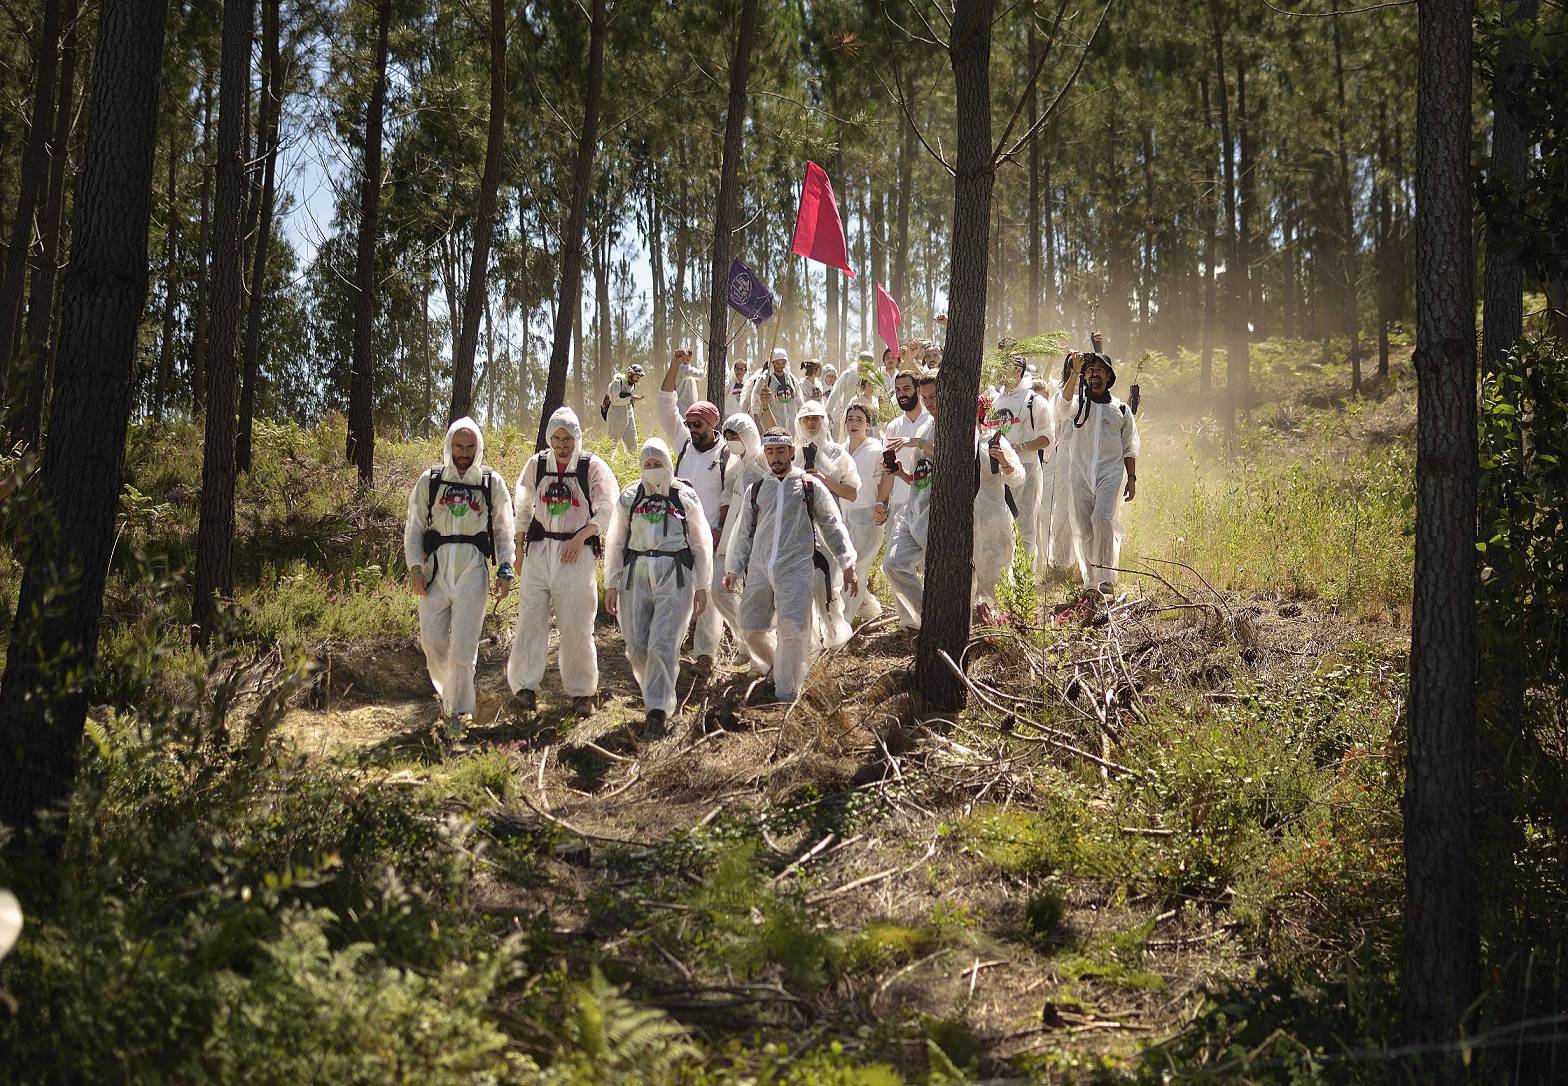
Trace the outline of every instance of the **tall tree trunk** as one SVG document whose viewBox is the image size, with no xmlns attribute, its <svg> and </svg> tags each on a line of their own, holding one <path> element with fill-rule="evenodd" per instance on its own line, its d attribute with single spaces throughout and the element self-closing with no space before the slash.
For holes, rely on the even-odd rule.
<svg viewBox="0 0 1568 1086">
<path fill-rule="evenodd" d="M 213 316 L 208 363 L 207 405 L 192 614 L 194 642 L 205 647 L 216 624 L 219 596 L 232 592 L 232 556 L 234 521 L 236 368 L 244 290 L 246 167 L 244 152 L 250 80 L 252 32 L 255 20 L 254 0 L 226 0 L 223 10 L 218 139 L 215 194 L 212 293 Z"/>
<path fill-rule="evenodd" d="M 487 289 L 487 271 L 497 207 L 505 134 L 506 78 L 506 5 L 504 0 L 490 0 L 489 52 L 490 56 L 490 95 L 486 150 L 477 211 L 473 227 L 473 242 L 466 297 L 463 306 L 461 332 L 456 342 L 453 363 L 453 387 L 449 421 L 468 415 L 471 409 L 473 368 L 478 339 L 479 324 Z"/>
<path fill-rule="evenodd" d="M 973 508 L 977 482 L 975 465 L 975 411 L 984 347 L 989 230 L 993 184 L 991 98 L 989 71 L 994 0 L 974 0 L 956 5 L 949 48 L 956 89 L 956 152 L 948 325 L 939 383 L 934 462 L 941 465 L 933 480 L 922 624 L 918 637 L 915 667 L 915 685 L 931 707 L 958 708 L 964 704 L 965 688 L 941 656 L 959 659 L 968 640 L 970 628 L 970 593 L 964 589 L 973 581 Z"/>
<path fill-rule="evenodd" d="M 1217 256 L 1216 236 L 1219 211 L 1218 190 L 1221 182 L 1216 170 L 1211 169 L 1204 197 L 1204 214 L 1205 222 L 1202 258 L 1205 266 L 1199 395 L 1205 407 L 1211 402 L 1214 343 L 1217 312 L 1216 268 Z M 1214 125 L 1211 109 L 1208 77 L 1202 80 L 1202 104 L 1206 127 L 1213 133 Z"/>
<path fill-rule="evenodd" d="M 711 251 L 706 396 L 714 404 L 724 404 L 728 374 L 728 273 L 732 258 L 731 239 L 738 205 L 738 177 L 747 99 L 747 87 L 758 20 L 758 0 L 740 0 L 739 24 L 731 61 L 721 166 Z"/>
<path fill-rule="evenodd" d="M 1040 138 L 1030 140 L 1028 151 L 1028 300 L 1026 311 L 1030 334 L 1037 334 L 1041 331 L 1040 318 L 1042 246 L 1041 199 L 1041 170 L 1042 142 Z M 1038 44 L 1035 21 L 1031 14 L 1027 19 L 1026 51 L 1029 69 L 1033 69 L 1038 60 Z M 1028 88 L 1027 115 L 1027 131 L 1032 131 L 1037 123 L 1039 113 L 1038 90 L 1036 85 Z"/>
<path fill-rule="evenodd" d="M 916 136 L 914 125 L 908 114 L 904 114 L 899 147 L 898 168 L 898 189 L 896 195 L 896 236 L 893 246 L 892 294 L 903 306 L 908 304 L 908 279 L 911 205 Z M 918 96 L 914 94 L 915 77 L 911 73 L 909 87 L 912 98 L 908 108 L 912 111 Z"/>
<path fill-rule="evenodd" d="M 376 55 L 372 87 L 366 111 L 365 145 L 356 253 L 356 263 L 351 374 L 346 450 L 346 458 L 356 466 L 361 484 L 367 486 L 374 480 L 374 406 L 373 334 L 377 303 L 377 247 L 380 224 L 384 116 L 387 93 L 388 42 L 392 12 L 391 0 L 380 0 L 377 10 Z"/>
<path fill-rule="evenodd" d="M 540 417 L 537 447 L 541 449 L 546 445 L 546 427 L 550 414 L 564 403 L 573 327 L 580 322 L 583 242 L 594 155 L 597 142 L 603 84 L 605 42 L 608 30 L 606 0 L 591 0 L 589 55 L 584 84 L 584 115 L 574 165 L 572 195 L 566 225 L 561 234 L 561 281 L 545 395 Z"/>
<path fill-rule="evenodd" d="M 1416 186 L 1417 306 L 1415 363 L 1418 381 L 1415 569 L 1410 678 L 1408 762 L 1404 801 L 1406 876 L 1404 999 L 1408 1040 L 1415 1045 L 1455 1045 L 1477 989 L 1478 940 L 1472 804 L 1476 711 L 1476 382 L 1470 153 L 1472 32 L 1469 0 L 1420 0 Z M 1458 1083 L 1467 1080 L 1458 1045 L 1437 1055 L 1417 1059 L 1413 1080 Z"/>
<path fill-rule="evenodd" d="M 1048 320 L 1053 328 L 1063 320 L 1063 310 L 1057 276 L 1057 244 L 1054 214 L 1054 189 L 1052 177 L 1052 156 L 1042 148 L 1043 166 L 1042 184 L 1044 196 L 1044 284 L 1049 296 L 1047 311 Z M 1036 141 L 1031 141 L 1032 148 Z"/>
<path fill-rule="evenodd" d="M 647 243 L 650 259 L 653 295 L 652 302 L 652 350 L 654 358 L 662 358 L 670 353 L 670 338 L 663 245 L 662 209 L 657 196 L 658 186 L 658 174 L 651 162 L 649 166 L 645 196 L 647 223 Z"/>
<path fill-rule="evenodd" d="M 1348 115 L 1344 79 L 1342 35 L 1339 15 L 1332 22 L 1338 115 L 1336 132 L 1340 197 L 1341 269 L 1345 326 L 1352 373 L 1352 395 L 1360 395 L 1362 380 L 1362 361 L 1359 334 L 1358 261 L 1359 245 L 1354 216 L 1352 183 L 1346 134 Z"/>
<path fill-rule="evenodd" d="M 74 85 L 78 52 L 77 35 L 80 0 L 65 0 L 62 16 L 61 62 L 50 146 L 49 176 L 40 224 L 41 246 L 32 276 L 28 305 L 27 338 L 35 379 L 29 383 L 19 437 L 34 449 L 40 444 L 48 390 L 52 382 L 51 363 L 56 349 L 53 337 L 55 289 L 59 269 L 70 137 L 74 107 Z"/>
<path fill-rule="evenodd" d="M 1227 391 L 1233 390 L 1237 410 L 1244 419 L 1250 410 L 1250 350 L 1252 311 L 1253 216 L 1256 209 L 1256 180 L 1250 119 L 1246 95 L 1247 56 L 1244 49 L 1238 49 L 1236 75 L 1237 132 L 1236 137 L 1236 222 L 1237 242 L 1236 279 L 1232 280 L 1233 296 L 1238 304 L 1232 309 L 1227 357 Z"/>
<path fill-rule="evenodd" d="M 1518 205 L 1529 164 L 1528 139 L 1498 92 L 1527 72 L 1526 37 L 1532 30 L 1538 8 L 1537 0 L 1514 0 L 1511 13 L 1516 29 L 1505 39 L 1493 81 L 1493 121 L 1491 165 L 1487 179 L 1490 199 L 1498 204 L 1506 200 L 1510 208 Z M 1524 276 L 1517 244 L 1506 225 L 1507 215 L 1498 211 L 1487 216 L 1485 249 L 1484 304 L 1481 365 L 1485 374 L 1499 373 L 1506 354 L 1516 346 L 1522 333 Z"/>
<path fill-rule="evenodd" d="M 1155 231 L 1153 151 L 1153 126 L 1146 123 L 1142 129 L 1142 149 L 1144 180 L 1144 241 L 1138 306 L 1141 346 L 1148 347 L 1153 343 L 1150 328 L 1150 305 L 1154 282 L 1154 235 Z"/>
<path fill-rule="evenodd" d="M 1390 170 L 1386 99 L 1379 101 L 1377 141 L 1377 246 L 1375 256 L 1378 333 L 1378 359 L 1377 374 L 1380 380 L 1389 373 L 1389 350 L 1390 304 L 1392 241 L 1392 202 L 1389 190 L 1389 176 Z"/>
<path fill-rule="evenodd" d="M 20 189 L 5 264 L 0 271 L 0 379 L 12 374 L 21 326 L 23 289 L 27 263 L 37 226 L 37 211 L 46 198 L 50 160 L 63 149 L 52 147 L 55 117 L 54 109 L 61 24 L 61 0 L 44 0 L 42 17 L 37 37 L 34 91 L 27 138 L 24 144 L 19 176 Z M 0 403 L 6 403 L 7 387 L 0 383 Z"/>
<path fill-rule="evenodd" d="M 202 138 L 199 164 L 201 175 L 198 203 L 198 237 L 196 259 L 197 290 L 190 358 L 190 375 L 193 412 L 200 414 L 206 403 L 206 364 L 210 308 L 211 214 L 210 206 L 213 174 L 212 149 L 212 116 L 213 94 L 212 74 L 204 64 L 202 94 Z"/>
<path fill-rule="evenodd" d="M 595 391 L 607 387 L 615 368 L 613 345 L 609 227 L 606 222 L 599 239 L 592 240 L 592 270 L 594 279 L 595 339 L 596 355 L 593 384 Z"/>
<path fill-rule="evenodd" d="M 280 44 L 281 0 L 262 0 L 262 43 L 264 74 L 258 124 L 258 152 L 264 156 L 260 189 L 244 347 L 239 405 L 239 431 L 236 448 L 236 468 L 248 473 L 251 469 L 253 426 L 262 347 L 262 322 L 267 300 L 266 279 L 270 246 L 273 232 L 276 195 L 276 172 L 285 71 Z"/>
<path fill-rule="evenodd" d="M 155 422 L 162 423 L 172 385 L 174 350 L 174 341 L 177 329 L 176 317 L 179 293 L 179 274 L 180 220 L 177 201 L 178 131 L 170 125 L 166 195 L 166 222 L 163 261 L 165 278 L 164 301 L 158 370 L 156 378 L 152 414 Z"/>
<path fill-rule="evenodd" d="M 1240 371 L 1244 363 L 1237 357 L 1236 326 L 1243 318 L 1245 292 L 1239 286 L 1241 256 L 1236 224 L 1237 197 L 1225 68 L 1223 31 L 1217 5 L 1211 5 L 1211 34 L 1215 57 L 1217 103 L 1219 107 L 1227 251 L 1225 315 L 1230 334 L 1227 341 L 1226 391 L 1223 415 L 1225 447 L 1234 449 L 1236 437 L 1236 413 L 1243 407 Z"/>
<path fill-rule="evenodd" d="M 95 665 L 102 604 L 122 480 L 137 334 L 148 285 L 147 243 L 166 10 L 166 0 L 102 0 L 91 82 L 88 131 L 74 209 L 71 256 L 63 281 L 59 371 L 42 465 L 42 491 L 51 497 L 52 525 L 31 537 L 0 695 L 0 820 L 18 831 L 10 848 L 36 847 L 28 833 L 39 826 L 39 813 L 63 811 L 73 785 L 91 689 L 87 680 Z M 56 834 L 42 848 L 56 854 L 62 842 Z"/>
</svg>

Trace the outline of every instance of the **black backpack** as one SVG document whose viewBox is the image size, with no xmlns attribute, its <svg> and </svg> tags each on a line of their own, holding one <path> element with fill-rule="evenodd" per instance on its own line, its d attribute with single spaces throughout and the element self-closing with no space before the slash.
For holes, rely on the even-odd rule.
<svg viewBox="0 0 1568 1086">
<path fill-rule="evenodd" d="M 831 564 L 825 555 L 813 546 L 813 564 L 823 575 L 827 600 L 830 606 L 835 598 L 832 586 L 832 573 Z M 758 510 L 758 497 L 761 485 L 767 479 L 760 479 L 753 483 L 750 489 L 749 497 L 752 519 L 750 526 L 750 531 L 753 542 L 756 530 Z M 809 521 L 815 526 L 816 520 L 814 509 L 814 481 L 808 477 L 803 479 L 803 498 Z"/>
<path fill-rule="evenodd" d="M 481 480 L 478 484 L 470 484 L 460 481 L 449 481 L 442 478 L 444 465 L 436 465 L 430 469 L 427 490 L 426 523 L 422 541 L 425 557 L 434 556 L 441 545 L 452 543 L 468 543 L 476 547 L 490 561 L 494 562 L 495 552 L 493 511 L 494 507 L 492 483 L 493 474 L 490 468 L 483 468 Z M 443 487 L 450 491 L 459 491 L 469 494 L 482 493 L 486 512 L 486 528 L 484 532 L 470 535 L 442 535 L 433 529 L 433 510 L 439 491 Z M 430 580 L 434 580 L 439 567 L 438 559 L 433 563 Z"/>
<path fill-rule="evenodd" d="M 677 565 L 677 586 L 685 588 L 685 571 L 693 569 L 695 559 L 689 544 L 690 530 L 684 506 L 675 495 L 674 489 L 667 495 L 649 495 L 645 491 L 642 483 L 638 483 L 631 505 L 632 513 L 628 515 L 626 536 L 623 542 L 623 570 L 628 583 L 634 563 L 641 558 L 666 556 L 675 558 Z M 672 516 L 680 522 L 686 546 L 678 551 L 637 551 L 630 548 L 632 523 L 631 516 L 645 499 L 654 501 L 664 507 L 663 534 L 669 535 L 669 522 Z"/>
<path fill-rule="evenodd" d="M 569 541 L 575 533 L 554 532 L 546 530 L 537 517 L 537 510 L 543 478 L 547 474 L 563 480 L 567 473 L 547 470 L 551 454 L 548 449 L 535 457 L 534 486 L 536 497 L 535 512 L 526 533 L 526 541 L 532 543 L 546 538 L 561 541 Z M 587 507 L 590 520 L 594 513 L 592 495 L 589 483 L 591 454 L 579 454 L 574 474 Z M 602 554 L 602 542 L 597 535 L 589 540 L 589 545 L 595 555 Z"/>
</svg>

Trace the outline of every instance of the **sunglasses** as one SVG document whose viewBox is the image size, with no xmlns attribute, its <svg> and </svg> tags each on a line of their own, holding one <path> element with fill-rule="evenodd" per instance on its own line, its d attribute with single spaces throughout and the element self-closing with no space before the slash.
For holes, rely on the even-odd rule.
<svg viewBox="0 0 1568 1086">
<path fill-rule="evenodd" d="M 684 420 L 683 424 L 686 428 L 693 429 L 704 427 L 708 425 L 703 419 L 693 419 L 689 418 Z"/>
</svg>

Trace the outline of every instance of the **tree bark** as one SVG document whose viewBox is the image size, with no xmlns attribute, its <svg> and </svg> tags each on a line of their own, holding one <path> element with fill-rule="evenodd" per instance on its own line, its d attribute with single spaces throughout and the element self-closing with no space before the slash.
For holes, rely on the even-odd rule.
<svg viewBox="0 0 1568 1086">
<path fill-rule="evenodd" d="M 202 138 L 199 164 L 202 178 L 199 191 L 198 234 L 196 268 L 197 292 L 190 357 L 190 376 L 193 412 L 199 413 L 204 409 L 206 401 L 206 362 L 210 308 L 211 212 L 210 204 L 213 172 L 212 159 L 212 110 L 213 92 L 211 74 L 204 66 L 202 94 Z"/>
<path fill-rule="evenodd" d="M 1216 235 L 1219 212 L 1218 192 L 1220 181 L 1217 171 L 1211 170 L 1204 196 L 1204 213 L 1205 223 L 1202 258 L 1205 266 L 1205 277 L 1203 291 L 1203 317 L 1199 387 L 1200 400 L 1207 406 L 1211 401 L 1214 342 L 1214 332 L 1217 315 L 1216 265 L 1217 257 Z M 1201 83 L 1202 106 L 1206 125 L 1212 135 L 1214 124 L 1210 105 L 1209 82 L 1206 76 Z"/>
<path fill-rule="evenodd" d="M 255 18 L 255 0 L 226 0 L 223 10 L 218 139 L 214 209 L 214 240 L 212 290 L 213 317 L 208 360 L 207 406 L 192 613 L 193 639 L 198 646 L 207 646 L 216 623 L 219 598 L 232 592 L 232 559 L 234 522 L 236 369 L 244 290 L 246 167 L 244 152 L 250 80 L 252 34 Z"/>
<path fill-rule="evenodd" d="M 1030 335 L 1041 332 L 1040 318 L 1042 247 L 1041 198 L 1041 140 L 1037 138 L 1030 141 L 1028 164 L 1028 302 L 1026 310 Z M 1027 18 L 1026 54 L 1030 71 L 1038 61 L 1038 45 L 1035 21 L 1031 13 Z M 1038 121 L 1039 107 L 1037 85 L 1028 88 L 1027 115 L 1027 130 L 1032 131 Z"/>
<path fill-rule="evenodd" d="M 956 159 L 947 336 L 939 381 L 934 474 L 922 621 L 915 660 L 915 684 L 929 706 L 951 709 L 964 705 L 965 688 L 939 654 L 959 660 L 970 632 L 970 586 L 973 579 L 973 508 L 977 482 L 975 463 L 976 405 L 984 348 L 989 230 L 993 183 L 991 97 L 989 70 L 994 0 L 960 2 L 954 12 L 949 50 L 956 88 Z"/>
<path fill-rule="evenodd" d="M 243 357 L 239 410 L 239 432 L 236 448 L 236 468 L 247 473 L 251 468 L 253 426 L 262 347 L 262 322 L 266 304 L 266 279 L 270 246 L 273 232 L 276 195 L 276 172 L 282 104 L 285 93 L 283 83 L 286 76 L 280 44 L 281 0 L 262 0 L 263 56 L 264 74 L 258 123 L 258 150 L 264 157 L 256 223 L 256 231 Z"/>
<path fill-rule="evenodd" d="M 545 448 L 548 417 L 564 402 L 573 329 L 580 317 L 583 241 L 602 97 L 605 45 L 608 29 L 606 0 L 591 0 L 589 55 L 584 84 L 584 114 L 574 166 L 572 196 L 566 225 L 561 234 L 561 281 L 545 395 L 540 417 L 537 448 Z"/>
<path fill-rule="evenodd" d="M 732 256 L 731 241 L 738 204 L 738 175 L 747 102 L 747 88 L 759 14 L 757 0 L 740 0 L 739 25 L 731 59 L 729 89 L 711 256 L 707 358 L 706 396 L 714 404 L 724 404 L 728 375 L 728 274 Z"/>
<path fill-rule="evenodd" d="M 497 208 L 505 133 L 506 77 L 506 6 L 503 0 L 490 0 L 489 50 L 490 54 L 490 98 L 485 161 L 480 186 L 478 207 L 473 229 L 473 242 L 466 297 L 463 305 L 461 333 L 457 340 L 453 363 L 453 389 L 449 421 L 468 415 L 471 410 L 473 368 L 478 339 L 479 323 L 487 287 L 487 271 Z"/>
<path fill-rule="evenodd" d="M 9 375 L 14 385 L 13 371 L 21 326 L 23 290 L 27 263 L 36 229 L 39 206 L 46 200 L 50 159 L 61 150 L 52 146 L 55 116 L 54 108 L 61 24 L 61 0 L 44 0 L 36 50 L 35 83 L 28 135 L 24 145 L 19 176 L 19 195 L 5 263 L 0 275 L 0 375 Z M 0 404 L 6 403 L 7 386 L 0 385 Z"/>
<path fill-rule="evenodd" d="M 1246 95 L 1247 56 L 1244 49 L 1238 49 L 1236 68 L 1236 246 L 1235 277 L 1230 279 L 1235 306 L 1231 307 L 1229 325 L 1230 334 L 1227 349 L 1227 392 L 1234 400 L 1237 411 L 1244 420 L 1250 409 L 1250 348 L 1252 312 L 1252 284 L 1253 234 L 1251 222 L 1256 210 L 1255 171 L 1250 119 Z"/>
<path fill-rule="evenodd" d="M 374 377 L 373 336 L 377 297 L 377 248 L 380 220 L 384 115 L 387 92 L 388 42 L 392 12 L 391 0 L 380 0 L 377 8 L 376 55 L 372 88 L 366 111 L 364 158 L 356 252 L 356 291 L 353 314 L 353 339 L 346 458 L 357 467 L 360 483 L 367 487 L 374 479 Z"/>
<path fill-rule="evenodd" d="M 32 276 L 27 313 L 27 337 L 35 379 L 28 384 L 19 437 L 32 448 L 40 446 L 48 390 L 52 382 L 51 362 L 56 351 L 53 338 L 55 289 L 59 268 L 69 146 L 74 106 L 74 81 L 78 54 L 77 35 L 80 0 L 65 0 L 62 17 L 59 84 L 51 139 L 48 184 L 40 223 L 41 245 Z"/>
<path fill-rule="evenodd" d="M 1391 272 L 1390 267 L 1392 252 L 1392 204 L 1389 188 L 1390 169 L 1386 98 L 1379 101 L 1377 140 L 1377 219 L 1375 263 L 1378 324 L 1378 356 L 1377 375 L 1379 379 L 1385 378 L 1389 371 L 1389 344 Z"/>
<path fill-rule="evenodd" d="M 10 848 L 29 847 L 41 812 L 63 810 L 73 786 L 87 708 L 122 478 L 138 327 L 148 287 L 147 244 L 166 10 L 165 0 L 103 0 L 99 13 L 89 106 L 91 116 L 75 204 L 71 256 L 63 281 L 59 372 L 42 466 L 42 491 L 50 496 L 52 523 L 31 536 L 0 698 L 0 821 L 19 831 Z M 57 834 L 39 845 L 55 854 L 62 841 Z"/>
<path fill-rule="evenodd" d="M 1227 253 L 1225 316 L 1230 333 L 1227 343 L 1226 390 L 1223 415 L 1225 448 L 1234 449 L 1236 438 L 1236 415 L 1241 406 L 1242 395 L 1236 346 L 1235 325 L 1243 319 L 1244 291 L 1238 289 L 1241 256 L 1236 224 L 1237 197 L 1225 68 L 1223 32 L 1218 11 L 1215 4 L 1211 9 L 1211 34 L 1215 57 L 1217 103 L 1219 107 Z"/>
<path fill-rule="evenodd" d="M 1406 878 L 1404 997 L 1407 1038 L 1416 1045 L 1457 1042 L 1477 989 L 1478 940 L 1472 805 L 1476 711 L 1476 381 L 1470 159 L 1472 30 L 1469 0 L 1420 0 L 1418 38 L 1416 221 L 1417 269 L 1416 367 L 1418 382 L 1415 569 L 1410 677 L 1408 763 L 1404 799 Z M 1459 1083 L 1467 1076 L 1458 1050 L 1413 1059 L 1412 1080 Z"/>
<path fill-rule="evenodd" d="M 1336 86 L 1338 108 L 1337 129 L 1337 152 L 1339 165 L 1341 257 L 1341 269 L 1345 326 L 1352 373 L 1352 395 L 1360 395 L 1362 383 L 1362 361 L 1359 335 L 1358 262 L 1359 244 L 1354 217 L 1352 183 L 1346 133 L 1348 114 L 1344 80 L 1342 36 L 1340 18 L 1336 15 L 1332 20 Z"/>
<path fill-rule="evenodd" d="M 1528 64 L 1525 39 L 1535 21 L 1539 0 L 1514 0 L 1511 13 L 1516 28 L 1503 43 L 1494 79 L 1491 163 L 1487 179 L 1488 197 L 1495 203 L 1507 203 L 1510 208 L 1518 205 L 1529 166 L 1529 150 L 1525 134 L 1496 91 L 1511 81 L 1517 81 Z M 1486 375 L 1500 373 L 1506 354 L 1516 346 L 1522 334 L 1524 276 L 1516 238 L 1511 238 L 1504 213 L 1487 215 L 1485 243 L 1484 306 L 1481 365 Z"/>
</svg>

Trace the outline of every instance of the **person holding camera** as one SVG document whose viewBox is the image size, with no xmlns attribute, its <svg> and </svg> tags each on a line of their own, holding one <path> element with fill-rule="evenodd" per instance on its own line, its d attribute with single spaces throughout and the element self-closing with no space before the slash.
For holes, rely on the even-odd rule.
<svg viewBox="0 0 1568 1086">
<path fill-rule="evenodd" d="M 501 476 L 483 464 L 483 436 L 478 423 L 466 416 L 452 423 L 444 439 L 442 463 L 421 474 L 410 495 L 403 540 L 412 590 L 419 599 L 419 635 L 431 681 L 441 704 L 448 738 L 458 739 L 472 721 L 476 706 L 474 675 L 490 586 L 487 559 L 499 563 L 493 593 L 498 600 L 508 594 L 512 585 L 515 544 L 511 499 Z"/>
<path fill-rule="evenodd" d="M 1013 355 L 1009 364 L 1014 381 L 994 398 L 984 425 L 1005 438 L 1018 455 L 1023 469 L 1022 484 L 1010 480 L 1007 485 L 1012 497 L 1020 537 L 1031 559 L 1032 569 L 1039 573 L 1045 558 L 1039 546 L 1041 498 L 1055 423 L 1055 414 L 1051 400 L 1036 394 L 1027 360 L 1022 355 Z"/>
<path fill-rule="evenodd" d="M 780 427 L 765 432 L 762 446 L 770 474 L 751 485 L 741 500 L 736 530 L 727 554 L 722 585 L 726 592 L 742 594 L 739 610 L 740 623 L 755 665 L 772 673 L 775 699 L 792 703 L 799 695 L 810 664 L 812 634 L 821 580 L 829 571 L 828 559 L 818 551 L 818 536 L 844 573 L 844 587 L 852 596 L 858 592 L 854 554 L 837 506 L 825 487 L 795 466 L 794 440 Z"/>
<path fill-rule="evenodd" d="M 889 542 L 883 564 L 894 598 L 900 628 L 918 630 L 922 618 L 925 551 L 928 535 L 935 434 L 936 377 L 926 372 L 912 378 L 900 373 L 899 384 L 909 380 L 922 413 L 912 425 L 912 436 L 891 436 L 885 439 L 884 464 L 887 473 L 879 490 L 877 513 L 886 519 L 888 492 L 902 483 L 907 496 L 889 531 Z M 899 404 L 905 411 L 905 421 L 910 421 L 904 397 L 899 394 Z M 913 467 L 906 467 L 905 459 L 913 460 Z"/>
<path fill-rule="evenodd" d="M 622 374 L 616 375 L 609 384 L 601 408 L 612 441 L 621 441 L 629 452 L 637 452 L 637 427 L 633 404 L 642 401 L 643 396 L 633 391 L 645 373 L 642 365 L 632 365 Z"/>
<path fill-rule="evenodd" d="M 1025 468 L 1014 446 L 1005 435 L 1003 424 L 988 421 L 994 417 L 993 404 L 989 397 L 982 396 L 977 401 L 976 457 L 979 480 L 973 507 L 974 541 L 972 556 L 973 571 L 972 602 L 995 606 L 995 589 L 1011 566 L 1015 549 L 1013 533 L 1014 514 L 1008 503 L 1010 490 L 1015 495 L 1025 488 Z"/>
<path fill-rule="evenodd" d="M 1085 587 L 1109 594 L 1115 583 L 1123 533 L 1121 506 L 1135 500 L 1140 442 L 1134 414 L 1128 405 L 1111 394 L 1117 376 L 1109 356 L 1099 352 L 1073 353 L 1068 358 L 1069 370 L 1061 401 L 1069 408 L 1072 432 L 1065 450 L 1066 499 L 1075 552 Z"/>
<path fill-rule="evenodd" d="M 903 369 L 893 378 L 893 396 L 901 414 L 883 427 L 882 441 L 904 470 L 902 474 L 895 471 L 891 462 L 879 486 L 876 507 L 877 523 L 887 525 L 890 537 L 895 530 L 897 520 L 909 498 L 909 485 L 905 480 L 913 472 L 918 460 L 917 450 L 910 442 L 921 438 L 934 439 L 934 416 L 926 411 L 916 388 L 917 373 Z"/>
</svg>

